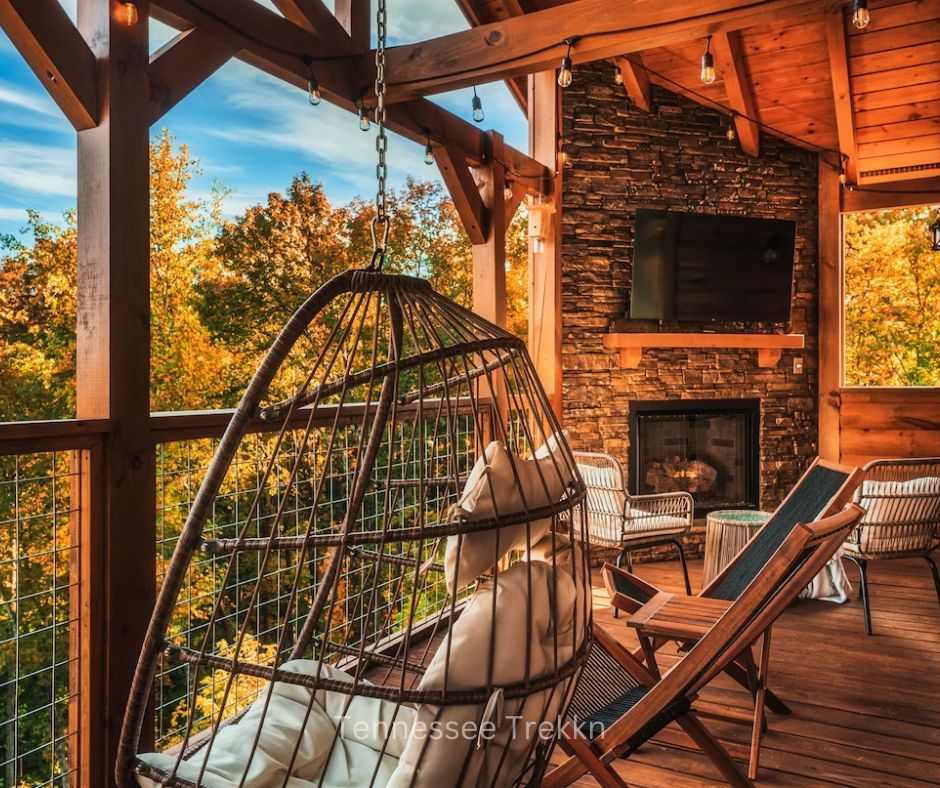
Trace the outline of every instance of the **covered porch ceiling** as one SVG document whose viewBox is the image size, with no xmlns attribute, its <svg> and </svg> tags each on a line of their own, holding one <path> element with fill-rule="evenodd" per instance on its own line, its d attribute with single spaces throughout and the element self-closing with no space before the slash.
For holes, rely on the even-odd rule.
<svg viewBox="0 0 940 788">
<path fill-rule="evenodd" d="M 789 3 L 783 9 L 771 3 L 697 3 L 692 19 L 686 4 L 677 4 L 676 22 L 702 22 L 686 26 L 687 35 L 667 28 L 668 3 L 624 3 L 638 11 L 622 14 L 642 28 L 645 14 L 655 13 L 664 23 L 638 37 L 624 29 L 574 44 L 574 63 L 618 49 L 610 62 L 622 71 L 625 88 L 638 106 L 648 107 L 648 86 L 650 82 L 736 114 L 739 134 L 746 151 L 757 153 L 761 133 L 778 134 L 806 147 L 837 151 L 844 155 L 849 182 L 864 184 L 926 177 L 940 174 L 940 0 L 872 0 L 870 27 L 860 31 L 851 22 L 851 6 L 841 2 Z M 616 30 L 619 14 L 589 14 L 594 3 L 577 0 L 456 0 L 470 23 L 479 30 L 478 52 L 500 49 L 493 39 L 508 40 L 527 27 L 534 32 L 519 45 L 531 51 L 546 43 L 593 30 Z M 707 86 L 699 81 L 699 66 L 704 46 L 703 35 L 712 33 L 717 72 L 717 81 Z M 526 99 L 525 80 L 512 69 L 507 85 L 524 108 Z M 567 29 L 545 29 L 535 22 L 553 8 Z M 753 16 L 751 7 L 741 16 L 732 16 L 731 6 L 769 6 Z M 471 34 L 448 37 L 452 45 L 472 41 Z M 562 49 L 556 46 L 548 60 L 557 61 Z M 417 57 L 421 44 L 408 50 Z M 524 22 L 510 21 L 528 15 Z"/>
</svg>

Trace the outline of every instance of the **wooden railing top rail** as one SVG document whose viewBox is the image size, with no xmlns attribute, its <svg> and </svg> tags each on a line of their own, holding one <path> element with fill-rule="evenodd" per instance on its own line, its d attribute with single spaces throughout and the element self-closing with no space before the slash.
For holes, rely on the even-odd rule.
<svg viewBox="0 0 940 788">
<path fill-rule="evenodd" d="M 92 448 L 108 434 L 110 423 L 107 419 L 88 420 L 74 419 L 36 421 L 0 422 L 0 456 L 50 451 Z M 233 409 L 151 413 L 151 432 L 154 444 L 183 440 L 221 437 L 235 410 Z M 337 417 L 337 405 L 320 405 L 313 419 L 313 426 L 330 426 Z M 338 418 L 341 423 L 347 423 L 362 417 L 365 407 L 363 403 L 344 404 Z M 253 421 L 249 429 L 253 432 L 277 431 L 281 423 L 267 423 L 259 418 Z M 299 428 L 304 427 L 310 418 L 310 409 L 299 409 L 291 422 Z M 439 400 L 425 400 L 421 407 L 429 417 L 438 412 Z M 473 410 L 470 400 L 465 398 L 456 403 L 459 414 L 469 414 Z M 417 413 L 419 406 L 416 402 L 398 405 L 400 413 Z M 489 399 L 481 398 L 477 400 L 478 407 L 489 408 Z M 455 403 L 450 402 L 450 408 L 454 409 Z"/>
</svg>

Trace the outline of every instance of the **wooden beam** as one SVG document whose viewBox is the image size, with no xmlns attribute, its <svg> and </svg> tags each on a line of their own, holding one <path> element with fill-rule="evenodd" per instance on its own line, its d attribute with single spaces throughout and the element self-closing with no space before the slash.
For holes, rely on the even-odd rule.
<svg viewBox="0 0 940 788">
<path fill-rule="evenodd" d="M 0 24 L 13 44 L 76 130 L 88 129 L 97 125 L 99 116 L 97 92 L 97 68 L 94 55 L 83 37 L 57 0 L 0 0 Z"/>
<path fill-rule="evenodd" d="M 473 311 L 500 327 L 506 327 L 506 234 L 507 224 L 505 212 L 505 170 L 503 166 L 503 137 L 495 132 L 489 132 L 491 139 L 491 154 L 488 164 L 478 169 L 480 194 L 487 210 L 488 220 L 485 236 L 482 242 L 474 243 L 472 250 L 473 280 Z M 502 393 L 497 389 L 494 395 L 498 400 Z"/>
<path fill-rule="evenodd" d="M 198 5 L 186 0 L 154 0 L 151 4 L 153 18 L 181 30 L 196 27 L 203 29 L 239 50 L 238 58 L 306 91 L 311 69 L 305 58 L 320 55 L 319 38 L 252 0 L 199 0 Z M 479 127 L 424 99 L 388 107 L 388 125 L 391 130 L 423 145 L 429 134 L 436 140 L 452 144 L 461 150 L 471 164 L 484 163 L 489 144 L 485 133 Z M 341 60 L 324 59 L 313 62 L 324 99 L 355 113 L 363 84 L 354 79 L 348 64 Z M 507 146 L 505 163 L 532 194 L 544 189 L 547 175 L 545 167 L 519 151 Z"/>
<path fill-rule="evenodd" d="M 94 728 L 87 732 L 97 771 L 89 785 L 112 786 L 124 710 L 128 702 L 128 692 L 155 599 L 155 530 L 156 486 L 154 448 L 151 440 L 149 407 L 150 365 L 149 90 L 148 1 L 136 0 L 141 21 L 130 27 L 119 22 L 118 0 L 78 0 L 78 25 L 93 49 L 100 68 L 101 125 L 78 133 L 77 393 L 76 408 L 79 419 L 109 419 L 109 429 L 104 441 L 102 476 L 97 499 L 102 517 L 93 547 L 103 551 L 103 574 L 88 579 L 98 590 L 99 609 L 89 612 L 103 617 L 104 636 L 90 671 L 103 671 L 100 695 L 91 699 L 95 706 Z M 151 732 L 144 730 L 145 747 Z"/>
<path fill-rule="evenodd" d="M 180 33 L 150 57 L 150 125 L 155 124 L 171 109 L 236 54 L 236 48 L 198 27 Z"/>
<path fill-rule="evenodd" d="M 650 89 L 650 82 L 648 73 L 643 65 L 641 53 L 633 53 L 622 57 L 616 58 L 615 62 L 621 76 L 625 90 L 633 104 L 642 110 L 649 112 L 651 108 Z"/>
<path fill-rule="evenodd" d="M 435 148 L 435 158 L 443 180 L 450 194 L 461 222 L 472 244 L 483 244 L 487 241 L 488 215 L 476 183 L 472 176 L 465 156 L 453 146 L 443 145 Z"/>
<path fill-rule="evenodd" d="M 722 31 L 715 34 L 713 40 L 714 52 L 720 75 L 723 80 L 731 109 L 735 112 L 734 121 L 742 151 L 752 156 L 758 156 L 760 145 L 760 130 L 757 123 L 758 115 L 753 89 L 748 75 L 744 57 L 744 49 L 739 31 Z"/>
<path fill-rule="evenodd" d="M 414 44 L 392 48 L 388 54 L 388 72 L 392 77 L 388 93 L 389 101 L 399 101 L 467 86 L 556 68 L 567 49 L 564 40 L 569 36 L 577 39 L 571 55 L 576 64 L 684 42 L 721 31 L 802 21 L 819 16 L 819 2 L 784 0 L 701 0 L 692 15 L 687 0 L 577 0 L 569 3 Z M 365 58 L 361 63 L 360 83 L 367 84 L 374 67 Z"/>
<path fill-rule="evenodd" d="M 842 382 L 843 307 L 842 232 L 839 200 L 841 191 L 838 174 L 820 158 L 818 166 L 818 247 L 819 383 L 819 455 L 824 459 L 836 461 L 840 460 L 840 397 Z"/>
<path fill-rule="evenodd" d="M 322 0 L 272 0 L 273 4 L 289 21 L 315 35 L 332 50 L 329 54 L 338 54 L 347 49 L 349 44 L 349 35 L 340 22 Z"/>
<path fill-rule="evenodd" d="M 529 352 L 552 407 L 560 421 L 563 412 L 562 393 L 562 199 L 562 168 L 557 166 L 557 155 L 561 126 L 561 97 L 554 71 L 547 71 L 529 76 L 529 148 L 532 156 L 550 168 L 552 175 L 551 191 L 542 198 L 551 202 L 554 211 L 543 246 L 537 249 L 532 242 L 529 246 Z"/>
<path fill-rule="evenodd" d="M 349 37 L 352 50 L 360 54 L 368 52 L 370 45 L 371 25 L 372 21 L 370 0 L 335 0 L 335 15 Z"/>
<path fill-rule="evenodd" d="M 857 147 L 848 61 L 844 11 L 841 5 L 826 12 L 825 23 L 830 69 L 836 116 L 836 122 L 840 152 L 846 160 L 845 166 L 848 182 L 854 184 L 858 182 L 858 164 Z"/>
<path fill-rule="evenodd" d="M 867 191 L 864 186 L 853 190 L 844 190 L 842 196 L 842 212 L 848 212 L 878 210 L 919 206 L 940 203 L 940 176 L 934 177 L 880 184 L 872 191 Z"/>
</svg>

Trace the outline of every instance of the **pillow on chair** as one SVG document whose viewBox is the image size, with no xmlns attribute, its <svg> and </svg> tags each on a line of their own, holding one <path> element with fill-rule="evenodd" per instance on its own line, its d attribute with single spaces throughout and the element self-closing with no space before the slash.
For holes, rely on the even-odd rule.
<svg viewBox="0 0 940 788">
<path fill-rule="evenodd" d="M 881 553 L 919 551 L 928 549 L 940 518 L 940 477 L 922 477 L 903 482 L 865 481 L 856 495 L 856 500 L 866 512 L 858 528 L 858 542 L 851 538 L 847 544 L 850 550 L 856 547 L 863 553 Z"/>
<path fill-rule="evenodd" d="M 510 453 L 499 440 L 491 442 L 473 467 L 466 482 L 462 496 L 450 516 L 476 521 L 533 511 L 559 501 L 572 478 L 562 478 L 567 466 L 556 439 L 540 448 L 533 460 L 522 460 Z M 448 591 L 464 587 L 493 566 L 512 549 L 525 549 L 539 541 L 551 526 L 552 518 L 535 521 L 526 521 L 501 528 L 450 536 L 447 541 L 445 557 L 445 574 Z"/>
</svg>

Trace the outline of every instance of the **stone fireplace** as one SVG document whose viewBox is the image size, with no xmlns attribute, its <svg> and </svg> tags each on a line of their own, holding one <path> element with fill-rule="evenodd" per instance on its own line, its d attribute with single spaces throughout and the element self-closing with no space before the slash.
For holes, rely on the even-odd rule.
<svg viewBox="0 0 940 788">
<path fill-rule="evenodd" d="M 697 516 L 721 508 L 756 508 L 759 504 L 759 459 L 760 403 L 759 399 L 729 399 L 725 400 L 691 400 L 635 401 L 630 403 L 630 446 L 629 469 L 630 491 L 635 494 L 642 494 L 684 491 L 691 493 L 695 499 Z"/>
</svg>

